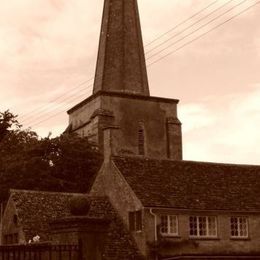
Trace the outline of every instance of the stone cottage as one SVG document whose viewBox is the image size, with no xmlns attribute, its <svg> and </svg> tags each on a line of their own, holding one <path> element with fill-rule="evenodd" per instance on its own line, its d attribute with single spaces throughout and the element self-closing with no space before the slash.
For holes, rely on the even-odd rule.
<svg viewBox="0 0 260 260">
<path fill-rule="evenodd" d="M 93 94 L 88 98 L 69 110 L 69 126 L 66 132 L 75 132 L 82 136 L 86 136 L 104 153 L 104 161 L 98 173 L 88 196 L 92 198 L 103 198 L 110 206 L 120 223 L 118 232 L 123 230 L 127 238 L 124 246 L 130 250 L 124 257 L 114 249 L 119 255 L 106 259 L 132 259 L 137 259 L 141 256 L 146 259 L 260 259 L 260 166 L 238 165 L 186 161 L 182 160 L 182 139 L 181 124 L 177 112 L 178 100 L 150 96 L 138 10 L 136 0 L 105 0 Z M 9 215 L 8 211 L 14 212 L 18 204 L 14 203 L 12 192 L 4 216 Z M 12 241 L 19 241 L 26 235 L 19 236 L 15 235 Z M 16 217 L 4 217 L 4 223 L 16 219 Z M 117 243 L 124 239 L 119 234 Z M 58 207 L 54 202 L 53 206 L 56 213 Z M 12 229 L 6 228 L 6 236 Z M 110 237 L 108 241 L 112 243 L 115 238 Z M 63 205 L 62 215 L 66 211 Z M 35 207 L 35 213 L 40 210 Z M 46 218 L 46 223 L 52 219 Z M 14 223 L 8 225 L 13 227 Z M 21 225 L 25 225 L 22 220 Z"/>
<path fill-rule="evenodd" d="M 2 245 L 21 244 L 28 244 L 36 235 L 40 238 L 39 242 L 47 242 L 69 244 L 78 244 L 76 236 L 70 235 L 60 236 L 61 231 L 53 229 L 55 220 L 58 224 L 60 219 L 67 221 L 72 217 L 72 213 L 70 209 L 70 203 L 71 199 L 84 196 L 90 200 L 90 208 L 87 216 L 92 219 L 107 218 L 110 222 L 104 243 L 104 249 L 102 253 L 104 259 L 143 259 L 134 240 L 122 221 L 120 217 L 114 209 L 107 197 L 97 196 L 89 196 L 85 194 L 40 191 L 18 190 L 11 190 L 9 198 L 5 210 L 2 221 L 3 225 L 2 236 L 3 240 Z M 68 228 L 72 228 L 72 225 L 68 225 Z M 70 231 L 66 230 L 67 234 Z"/>
</svg>

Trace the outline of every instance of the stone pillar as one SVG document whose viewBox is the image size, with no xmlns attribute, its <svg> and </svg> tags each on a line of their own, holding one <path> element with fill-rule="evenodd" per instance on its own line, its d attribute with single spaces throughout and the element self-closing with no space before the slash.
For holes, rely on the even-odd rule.
<svg viewBox="0 0 260 260">
<path fill-rule="evenodd" d="M 182 160 L 182 137 L 181 122 L 176 118 L 175 118 L 169 117 L 171 118 L 167 118 L 166 126 L 167 132 L 167 154 L 169 159 L 178 160 Z"/>
<path fill-rule="evenodd" d="M 106 219 L 100 218 L 93 218 L 86 216 L 74 216 L 56 220 L 50 224 L 50 234 L 51 238 L 54 243 L 63 244 L 81 244 L 81 249 L 82 255 L 79 259 L 86 260 L 101 260 L 104 250 L 104 244 L 110 221 Z"/>
</svg>

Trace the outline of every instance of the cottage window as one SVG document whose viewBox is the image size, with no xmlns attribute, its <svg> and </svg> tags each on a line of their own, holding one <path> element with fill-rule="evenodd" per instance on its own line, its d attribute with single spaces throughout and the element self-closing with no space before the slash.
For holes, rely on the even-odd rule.
<svg viewBox="0 0 260 260">
<path fill-rule="evenodd" d="M 161 220 L 160 231 L 162 235 L 167 236 L 177 236 L 178 234 L 178 220 L 177 216 L 171 215 L 161 215 Z"/>
<path fill-rule="evenodd" d="M 248 218 L 246 217 L 238 217 L 234 216 L 230 218 L 231 232 L 231 237 L 234 238 L 248 238 Z"/>
<path fill-rule="evenodd" d="M 142 211 L 140 210 L 138 211 L 129 212 L 129 227 L 130 231 L 141 231 L 142 229 Z"/>
<path fill-rule="evenodd" d="M 217 220 L 215 216 L 192 216 L 189 218 L 190 226 L 190 236 L 193 237 L 217 237 Z"/>
<path fill-rule="evenodd" d="M 18 223 L 18 216 L 15 214 L 13 217 L 13 222 L 16 226 Z"/>
</svg>

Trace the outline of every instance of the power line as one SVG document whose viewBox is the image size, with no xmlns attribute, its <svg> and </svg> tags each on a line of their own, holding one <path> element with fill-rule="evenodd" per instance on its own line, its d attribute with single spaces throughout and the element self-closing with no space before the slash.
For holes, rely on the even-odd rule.
<svg viewBox="0 0 260 260">
<path fill-rule="evenodd" d="M 157 63 L 161 60 L 162 60 L 178 51 L 188 45 L 192 43 L 201 38 L 207 34 L 220 27 L 237 17 L 246 12 L 250 9 L 259 4 L 260 4 L 260 1 L 259 1 L 254 4 L 243 10 L 237 14 L 233 16 L 221 23 L 204 33 L 200 35 L 192 40 L 184 44 L 178 48 L 172 51 L 158 59 L 153 62 L 149 64 L 148 63 L 148 67 L 152 66 L 153 64 Z"/>
<path fill-rule="evenodd" d="M 182 38 L 176 42 L 175 41 L 172 45 L 171 43 L 171 46 L 178 42 L 179 42 L 186 38 L 192 34 L 200 29 L 206 25 L 203 25 L 203 26 L 199 28 L 195 31 L 194 31 L 191 33 Z M 228 13 L 229 12 L 236 7 L 246 1 L 248 0 L 245 0 L 243 1 L 236 6 L 235 6 L 231 8 L 227 11 L 224 13 Z M 148 58 L 149 59 L 154 56 L 162 52 L 163 51 L 168 48 L 168 47 L 159 52 L 155 54 Z M 206 24 L 210 24 L 213 20 L 215 20 L 224 14 L 221 14 L 221 15 L 216 18 L 215 18 Z M 60 105 L 57 106 L 52 109 L 55 109 L 56 107 L 60 107 Z M 27 123 L 27 124 L 32 122 L 30 121 L 28 122 Z M 227 2 L 226 4 L 230 2 L 232 1 Z M 216 9 L 218 10 L 221 8 Z M 92 85 L 88 86 L 91 87 L 91 86 Z M 67 100 L 67 98 L 64 99 Z M 49 111 L 49 106 L 48 109 Z M 223 8 L 223 5 L 222 6 Z"/>
<path fill-rule="evenodd" d="M 75 96 L 71 96 L 63 100 L 64 101 L 70 102 L 70 103 L 79 99 L 80 97 L 85 96 L 87 95 L 85 94 L 90 94 L 92 91 L 85 92 L 85 88 L 79 92 L 83 92 L 83 90 L 84 90 L 84 92 L 83 94 Z M 35 120 L 31 118 L 24 121 L 23 119 L 22 121 L 23 125 L 26 121 L 26 124 L 30 124 L 34 122 Z M 62 105 L 63 107 L 63 103 L 60 103 L 56 105 L 52 107 L 51 106 L 51 110 L 55 110 L 61 107 Z M 43 110 L 43 111 L 39 113 L 39 115 L 43 114 L 43 115 L 50 111 L 49 109 L 45 110 Z M 86 89 L 88 89 L 93 86 L 92 84 L 90 85 L 88 85 Z"/>
<path fill-rule="evenodd" d="M 186 46 L 192 43 L 206 35 L 211 32 L 224 25 L 232 20 L 237 17 L 248 11 L 250 9 L 259 4 L 260 4 L 260 1 L 257 2 L 243 10 L 235 15 L 232 16 L 228 19 L 214 27 L 206 32 L 202 34 L 190 41 L 184 44 L 178 48 L 174 50 L 153 62 L 148 65 L 149 67 L 162 60 L 185 47 Z M 41 121 L 40 123 L 33 125 L 34 126 L 35 126 L 52 118 L 58 115 L 63 112 L 60 112 L 46 119 Z"/>
<path fill-rule="evenodd" d="M 152 44 L 163 37 L 179 27 L 195 17 L 201 13 L 206 10 L 210 7 L 217 3 L 220 0 L 215 0 L 217 1 L 214 1 L 205 7 L 188 18 L 179 23 L 173 27 L 169 30 L 164 33 L 153 40 L 147 44 L 146 43 L 145 47 L 148 46 Z"/>
<path fill-rule="evenodd" d="M 61 115 L 60 114 L 65 112 L 66 110 L 65 111 L 63 110 L 51 116 L 49 116 L 49 117 L 42 120 L 33 124 L 31 127 L 33 127 L 39 125 L 44 122 L 48 121 L 48 120 L 57 116 L 57 115 Z M 73 101 L 78 99 L 80 97 L 75 98 L 77 99 L 71 100 Z M 85 94 L 80 95 L 83 96 L 85 96 Z"/>
<path fill-rule="evenodd" d="M 159 44 L 154 47 L 146 52 L 146 54 L 150 53 L 151 52 L 159 47 L 163 45 L 172 39 L 176 37 L 189 29 L 193 27 L 197 24 L 204 20 L 210 16 L 226 6 L 227 5 L 236 0 L 229 0 L 229 1 L 225 3 L 205 16 L 193 23 L 179 32 L 175 34 L 166 40 Z"/>
<path fill-rule="evenodd" d="M 145 46 L 149 46 L 150 45 L 156 41 L 174 30 L 180 26 L 198 15 L 209 8 L 210 7 L 217 3 L 220 0 L 215 0 L 217 1 L 214 1 L 205 7 L 188 18 L 178 24 L 152 41 L 145 45 Z M 24 115 L 18 117 L 26 121 L 28 117 L 32 117 L 30 116 L 40 112 L 44 112 L 46 110 L 43 108 L 49 107 L 49 105 L 46 105 L 39 107 L 30 112 L 24 114 Z M 78 85 L 71 89 L 70 93 L 73 92 L 83 85 L 94 79 L 95 79 L 95 77 L 92 77 L 85 81 L 84 81 Z M 58 101 L 61 98 L 67 95 L 67 93 L 65 93 L 56 98 L 55 98 L 52 100 L 48 102 L 51 103 Z M 96 78 L 99 78 L 99 77 L 96 76 Z M 230 0 L 232 1 L 234 0 Z"/>
<path fill-rule="evenodd" d="M 30 116 L 36 112 L 38 111 L 39 112 L 48 105 L 44 105 L 44 106 L 39 107 L 35 109 L 31 112 L 29 112 L 19 117 L 22 118 L 24 120 L 29 116 Z M 74 92 L 76 90 L 80 87 L 84 85 L 90 81 L 94 79 L 94 77 L 93 77 L 89 79 L 84 81 L 81 83 L 77 85 L 73 88 L 69 91 L 71 92 Z M 57 101 L 61 98 L 67 95 L 67 93 L 61 95 L 60 96 L 49 101 L 49 103 L 52 103 Z M 61 101 L 63 101 L 62 99 Z M 85 88 L 84 89 L 85 91 Z"/>
<path fill-rule="evenodd" d="M 208 25 L 217 20 L 226 14 L 230 12 L 239 6 L 243 4 L 249 0 L 243 0 L 234 6 L 230 8 L 216 17 L 212 19 L 206 23 L 199 27 L 195 30 L 190 33 L 187 34 L 181 38 L 174 42 L 168 45 L 164 48 L 155 53 L 147 58 L 147 60 L 148 60 L 157 55 L 161 53 L 170 47 L 183 40 L 187 38 L 191 35 L 195 33 Z M 169 40 L 165 41 L 166 42 L 170 41 Z M 230 0 L 232 1 L 234 0 Z"/>
</svg>

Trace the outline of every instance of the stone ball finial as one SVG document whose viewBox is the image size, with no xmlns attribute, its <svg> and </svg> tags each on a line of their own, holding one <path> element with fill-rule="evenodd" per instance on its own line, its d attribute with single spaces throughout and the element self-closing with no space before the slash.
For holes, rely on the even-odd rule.
<svg viewBox="0 0 260 260">
<path fill-rule="evenodd" d="M 69 206 L 71 214 L 75 216 L 84 216 L 88 214 L 90 207 L 90 200 L 87 196 L 81 195 L 77 195 L 72 197 L 69 202 Z"/>
</svg>

